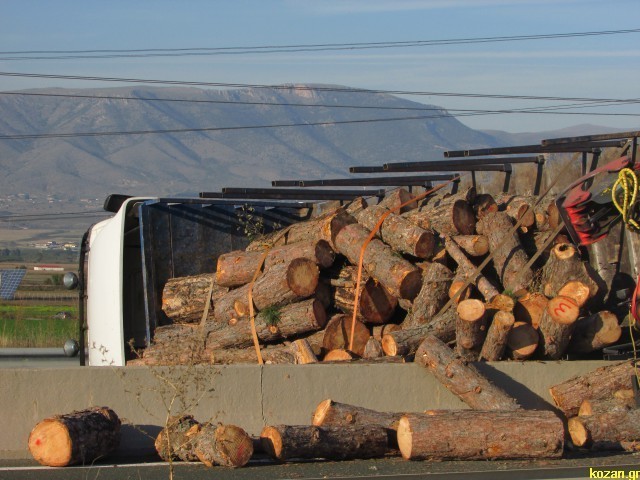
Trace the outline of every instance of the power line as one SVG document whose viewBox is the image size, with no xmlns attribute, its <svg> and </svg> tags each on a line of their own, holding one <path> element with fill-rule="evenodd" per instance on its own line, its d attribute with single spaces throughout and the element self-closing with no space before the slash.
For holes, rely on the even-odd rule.
<svg viewBox="0 0 640 480">
<path fill-rule="evenodd" d="M 254 54 L 313 52 L 375 49 L 428 47 L 435 46 L 541 40 L 640 33 L 640 29 L 622 29 L 614 30 L 507 36 L 459 38 L 409 41 L 342 43 L 275 45 L 239 47 L 210 47 L 176 48 L 134 49 L 102 50 L 42 50 L 20 51 L 2 51 L 0 55 L 7 55 L 0 60 L 10 61 L 21 60 L 84 59 L 106 58 L 104 59 L 122 58 L 171 57 L 200 56 Z"/>
<path fill-rule="evenodd" d="M 9 72 L 0 72 L 0 76 L 30 78 L 42 78 L 64 80 L 94 81 L 169 85 L 184 86 L 197 86 L 227 88 L 259 88 L 263 89 L 327 92 L 377 94 L 428 96 L 459 97 L 470 98 L 489 98 L 496 99 L 565 101 L 582 102 L 620 102 L 624 103 L 638 99 L 623 99 L 580 97 L 541 96 L 527 95 L 518 95 L 448 92 L 391 90 L 377 89 L 363 89 L 343 87 L 327 87 L 304 85 L 277 85 L 255 84 L 212 82 L 204 82 L 131 78 L 67 75 Z"/>
</svg>

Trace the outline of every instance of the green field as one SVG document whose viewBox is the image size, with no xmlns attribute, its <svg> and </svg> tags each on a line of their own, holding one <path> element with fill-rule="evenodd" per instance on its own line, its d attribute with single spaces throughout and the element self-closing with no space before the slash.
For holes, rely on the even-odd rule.
<svg viewBox="0 0 640 480">
<path fill-rule="evenodd" d="M 60 304 L 56 305 L 14 305 L 0 302 L 0 348 L 33 347 L 62 347 L 68 338 L 78 338 L 78 328 L 77 305 Z M 61 312 L 67 313 L 67 318 L 62 318 Z"/>
</svg>

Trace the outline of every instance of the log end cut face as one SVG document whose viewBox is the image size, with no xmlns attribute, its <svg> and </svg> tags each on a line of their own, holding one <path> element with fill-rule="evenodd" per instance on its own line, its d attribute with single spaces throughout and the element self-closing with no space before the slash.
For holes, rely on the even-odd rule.
<svg viewBox="0 0 640 480">
<path fill-rule="evenodd" d="M 317 426 L 321 426 L 324 422 L 334 403 L 332 399 L 326 399 L 319 404 L 314 412 L 312 420 L 312 425 Z"/>
<path fill-rule="evenodd" d="M 419 293 L 422 287 L 422 273 L 420 269 L 415 269 L 406 273 L 406 274 L 401 281 L 399 290 L 400 298 L 408 300 L 414 300 Z"/>
<path fill-rule="evenodd" d="M 572 441 L 575 446 L 581 447 L 586 446 L 590 438 L 589 433 L 582 421 L 579 417 L 574 417 L 569 419 L 568 424 L 568 430 Z"/>
<path fill-rule="evenodd" d="M 400 419 L 398 423 L 397 436 L 397 440 L 400 452 L 403 458 L 407 460 L 411 459 L 412 449 L 412 443 L 413 443 L 411 426 L 410 421 L 406 416 Z"/>
<path fill-rule="evenodd" d="M 215 434 L 218 447 L 218 453 L 223 461 L 219 463 L 229 466 L 243 466 L 247 464 L 253 455 L 253 443 L 250 436 L 240 427 L 233 425 L 220 425 L 216 430 Z"/>
<path fill-rule="evenodd" d="M 310 260 L 302 258 L 298 258 L 291 261 L 287 271 L 287 283 L 290 289 L 297 295 L 301 297 L 306 297 L 311 295 L 315 292 L 319 278 L 319 270 L 316 264 Z"/>
<path fill-rule="evenodd" d="M 72 459 L 72 441 L 68 430 L 66 426 L 60 422 L 46 419 L 38 424 L 31 433 L 28 442 L 28 447 L 34 459 L 43 465 L 58 467 L 69 465 Z"/>
<path fill-rule="evenodd" d="M 275 428 L 271 426 L 267 426 L 262 431 L 260 437 L 262 447 L 271 458 L 282 459 L 283 449 L 283 440 L 279 431 Z"/>
<path fill-rule="evenodd" d="M 475 213 L 473 209 L 466 200 L 459 199 L 454 202 L 453 209 L 453 216 L 452 221 L 458 232 L 463 235 L 471 235 L 475 233 L 476 219 Z"/>
</svg>

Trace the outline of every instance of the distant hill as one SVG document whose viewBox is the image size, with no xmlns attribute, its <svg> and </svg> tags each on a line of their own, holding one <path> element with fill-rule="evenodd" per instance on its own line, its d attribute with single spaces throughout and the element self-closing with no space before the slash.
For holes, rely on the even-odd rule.
<svg viewBox="0 0 640 480">
<path fill-rule="evenodd" d="M 561 129 L 538 132 L 511 133 L 497 130 L 483 130 L 482 132 L 494 138 L 497 142 L 508 145 L 523 145 L 538 144 L 544 139 L 567 137 L 618 132 L 623 130 L 619 129 L 589 124 L 582 124 Z"/>
</svg>

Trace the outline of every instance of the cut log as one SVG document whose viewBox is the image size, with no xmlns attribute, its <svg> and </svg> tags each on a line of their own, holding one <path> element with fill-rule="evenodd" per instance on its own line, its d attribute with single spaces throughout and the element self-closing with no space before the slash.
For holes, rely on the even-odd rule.
<svg viewBox="0 0 640 480">
<path fill-rule="evenodd" d="M 422 279 L 422 285 L 420 291 L 414 300 L 411 308 L 402 325 L 403 329 L 415 327 L 429 323 L 432 319 L 446 303 L 449 299 L 449 289 L 452 277 L 452 272 L 446 267 L 438 263 L 430 263 L 424 267 Z"/>
<path fill-rule="evenodd" d="M 265 260 L 265 264 L 264 268 L 268 269 L 277 264 L 282 263 L 288 263 L 297 258 L 305 258 L 314 262 L 319 268 L 324 269 L 331 267 L 335 260 L 335 253 L 329 243 L 325 240 L 320 239 L 312 242 L 299 242 L 289 245 L 275 247 L 270 250 Z"/>
<path fill-rule="evenodd" d="M 384 285 L 394 296 L 412 301 L 420 291 L 422 278 L 420 270 L 407 261 L 395 254 L 391 248 L 386 245 L 379 239 L 373 238 L 366 247 L 362 264 L 369 274 Z M 362 248 L 370 233 L 359 224 L 351 224 L 342 229 L 335 239 L 335 244 L 337 251 L 345 255 L 353 265 L 358 265 Z"/>
<path fill-rule="evenodd" d="M 398 443 L 403 458 L 410 460 L 454 460 L 558 458 L 562 456 L 564 444 L 564 428 L 562 420 L 551 411 L 520 410 L 516 412 L 510 411 L 484 411 L 455 410 L 439 412 L 430 415 L 422 414 L 411 414 L 401 417 L 398 426 Z"/>
<path fill-rule="evenodd" d="M 334 362 L 351 361 L 356 357 L 354 355 L 345 349 L 339 348 L 339 349 L 330 350 L 323 358 L 323 362 Z"/>
<path fill-rule="evenodd" d="M 391 356 L 403 355 L 402 356 L 414 354 L 423 340 L 429 335 L 433 335 L 445 342 L 449 342 L 455 339 L 456 312 L 454 308 L 450 308 L 445 311 L 435 316 L 429 323 L 416 327 L 394 331 L 384 335 L 382 339 L 382 345 L 386 355 Z"/>
<path fill-rule="evenodd" d="M 377 236 L 396 251 L 425 259 L 429 258 L 433 255 L 435 246 L 435 238 L 433 232 L 421 228 L 415 225 L 398 215 L 381 206 L 372 206 L 360 212 L 356 217 L 359 223 L 364 226 L 367 230 L 372 231 L 377 225 L 380 219 L 383 215 L 387 215 L 381 226 L 378 228 Z"/>
<path fill-rule="evenodd" d="M 516 360 L 524 360 L 532 356 L 537 349 L 539 344 L 539 335 L 537 330 L 530 324 L 526 322 L 522 322 L 516 321 L 508 335 L 507 345 L 513 359 Z"/>
<path fill-rule="evenodd" d="M 398 302 L 397 298 L 390 293 L 384 285 L 368 275 L 367 272 L 363 271 L 360 290 L 359 299 L 358 319 L 364 322 L 374 324 L 382 324 L 386 322 L 393 316 Z M 346 314 L 352 315 L 355 296 L 355 289 L 357 278 L 357 266 L 346 266 L 341 269 L 338 278 L 341 282 L 340 286 L 335 286 L 334 300 L 335 306 Z"/>
<path fill-rule="evenodd" d="M 635 364 L 631 361 L 627 361 L 602 367 L 585 374 L 574 377 L 564 382 L 551 387 L 550 393 L 556 405 L 569 417 L 577 415 L 582 401 L 586 399 L 596 400 L 610 397 L 613 392 L 632 389 L 632 381 L 635 377 Z"/>
<path fill-rule="evenodd" d="M 573 300 L 568 297 L 558 296 L 549 300 L 540 321 L 539 330 L 542 353 L 546 358 L 553 359 L 558 359 L 562 357 L 568 345 L 577 320 L 579 315 L 579 308 Z"/>
<path fill-rule="evenodd" d="M 380 341 L 371 336 L 367 342 L 364 349 L 363 358 L 366 359 L 372 359 L 379 358 L 384 356 L 384 352 Z"/>
<path fill-rule="evenodd" d="M 577 305 L 580 308 L 585 305 L 590 296 L 590 290 L 587 285 L 580 281 L 569 281 L 562 287 L 558 291 L 558 296 L 563 296 L 571 298 Z"/>
<path fill-rule="evenodd" d="M 28 441 L 28 447 L 31 454 L 36 461 L 45 466 L 60 467 L 78 464 L 89 465 L 95 460 L 109 455 L 118 447 L 120 440 L 120 429 L 121 423 L 115 412 L 107 407 L 93 407 L 88 409 L 50 417 L 39 422 L 30 433 Z"/>
<path fill-rule="evenodd" d="M 587 264 L 580 259 L 578 251 L 575 246 L 568 244 L 557 244 L 551 251 L 549 259 L 542 270 L 542 279 L 543 293 L 550 298 L 559 295 L 559 290 L 569 281 L 578 281 L 588 286 L 590 291 L 589 298 L 595 296 L 598 292 L 598 285 L 594 280 Z"/>
<path fill-rule="evenodd" d="M 517 295 L 527 289 L 533 279 L 533 273 L 530 268 L 525 268 L 528 262 L 528 258 L 519 240 L 518 236 L 514 233 L 508 236 L 513 226 L 511 219 L 505 212 L 489 213 L 478 222 L 478 232 L 485 235 L 488 239 L 495 268 L 501 280 L 504 289 Z"/>
<path fill-rule="evenodd" d="M 640 446 L 640 410 L 634 409 L 620 409 L 589 416 L 571 417 L 568 422 L 568 430 L 574 445 L 595 450 L 624 450 L 637 451 Z"/>
<path fill-rule="evenodd" d="M 485 306 L 480 300 L 474 299 L 467 299 L 459 303 L 456 310 L 457 314 L 456 327 L 456 352 L 464 359 L 470 361 L 476 361 L 486 336 L 486 320 L 485 315 L 486 311 Z"/>
<path fill-rule="evenodd" d="M 344 314 L 339 314 L 332 317 L 326 327 L 323 342 L 323 347 L 326 352 L 338 349 L 349 349 L 351 341 L 352 317 Z M 369 329 L 362 323 L 356 320 L 353 341 L 353 348 L 352 352 L 361 357 L 363 356 L 365 347 L 369 339 L 370 335 Z"/>
<path fill-rule="evenodd" d="M 290 347 L 296 359 L 296 364 L 303 364 L 318 363 L 318 360 L 310 345 L 306 339 L 298 339 L 291 343 Z"/>
<path fill-rule="evenodd" d="M 543 294 L 537 293 L 528 293 L 519 298 L 514 308 L 514 315 L 517 322 L 528 323 L 535 329 L 539 328 L 540 320 L 547 306 L 548 300 Z"/>
<path fill-rule="evenodd" d="M 478 220 L 482 218 L 489 213 L 497 212 L 499 209 L 498 205 L 492 195 L 486 193 L 482 193 L 477 195 L 473 204 L 473 208 L 475 213 Z"/>
<path fill-rule="evenodd" d="M 458 235 L 450 238 L 467 254 L 473 256 L 481 256 L 487 254 L 489 251 L 489 244 L 485 235 Z"/>
<path fill-rule="evenodd" d="M 194 442 L 200 430 L 200 423 L 195 420 L 192 415 L 170 416 L 165 425 L 156 438 L 155 443 L 155 448 L 160 458 L 166 461 L 178 460 L 188 462 L 199 461 L 194 449 Z"/>
<path fill-rule="evenodd" d="M 374 326 L 372 329 L 372 336 L 377 340 L 382 341 L 383 335 L 396 331 L 403 329 L 400 325 L 394 324 L 384 324 L 386 325 Z"/>
<path fill-rule="evenodd" d="M 403 188 L 400 188 L 385 194 L 384 198 L 377 205 L 389 210 L 393 210 L 400 214 L 405 213 L 417 208 L 418 204 L 419 203 L 410 201 L 416 197 L 407 190 Z M 397 210 L 397 208 L 406 203 L 406 205 Z"/>
<path fill-rule="evenodd" d="M 569 351 L 576 353 L 589 353 L 614 344 L 621 338 L 622 330 L 616 315 L 608 311 L 603 311 L 578 320 L 572 337 L 569 346 Z"/>
<path fill-rule="evenodd" d="M 528 229 L 529 228 L 535 225 L 536 219 L 535 213 L 532 207 L 535 201 L 528 197 L 517 195 L 502 195 L 496 200 L 500 211 L 504 211 L 513 219 L 514 223 L 522 219 L 520 226 Z"/>
<path fill-rule="evenodd" d="M 428 369 L 445 387 L 473 409 L 480 410 L 516 410 L 520 408 L 515 399 L 491 383 L 473 367 L 462 360 L 443 342 L 434 336 L 429 334 L 420 345 L 416 353 L 415 361 Z"/>
<path fill-rule="evenodd" d="M 620 410 L 630 410 L 636 408 L 635 398 L 626 396 L 618 397 L 613 396 L 609 399 L 597 400 L 585 399 L 582 403 L 578 412 L 578 416 L 586 416 L 599 415 L 610 412 Z"/>
<path fill-rule="evenodd" d="M 513 312 L 516 302 L 513 297 L 505 294 L 497 294 L 490 302 L 486 304 L 487 311 L 496 312 L 496 311 Z"/>
<path fill-rule="evenodd" d="M 490 326 L 480 352 L 479 358 L 488 361 L 497 361 L 503 358 L 506 349 L 509 336 L 515 322 L 514 315 L 510 312 L 498 310 L 494 315 Z"/>
<path fill-rule="evenodd" d="M 376 425 L 361 426 L 357 425 L 332 427 L 333 426 L 267 426 L 262 430 L 261 439 L 265 451 L 273 458 L 279 461 L 284 461 L 292 459 L 310 459 L 321 458 L 334 460 L 361 459 L 383 457 L 389 452 L 387 437 L 387 430 L 383 427 Z"/>
<path fill-rule="evenodd" d="M 467 235 L 471 235 L 475 233 L 476 218 L 473 209 L 467 201 L 461 198 L 447 197 L 448 198 L 437 197 L 437 199 L 429 202 L 428 205 L 408 212 L 402 215 L 406 220 L 426 230 L 433 230 L 437 232 L 442 236 Z"/>
<path fill-rule="evenodd" d="M 216 272 L 216 283 L 221 286 L 226 287 L 236 287 L 244 285 L 250 282 L 259 268 L 261 272 L 263 268 L 262 259 L 263 253 L 259 251 L 250 251 L 238 250 L 222 254 L 218 258 Z"/>
<path fill-rule="evenodd" d="M 473 293 L 473 283 L 469 284 L 466 280 L 466 276 L 460 271 L 458 271 L 452 281 L 448 290 L 448 295 L 449 299 L 454 299 L 456 304 L 463 300 L 469 299 Z M 462 288 L 462 292 L 458 293 Z"/>
<path fill-rule="evenodd" d="M 453 259 L 458 265 L 458 272 L 468 278 L 476 270 L 476 266 L 470 261 L 454 241 L 447 239 L 445 241 L 445 246 L 446 250 Z M 481 273 L 478 273 L 473 282 L 487 302 L 489 302 L 500 293 L 496 287 Z"/>
<path fill-rule="evenodd" d="M 197 458 L 208 467 L 216 465 L 231 467 L 241 467 L 247 464 L 253 455 L 253 442 L 251 438 L 242 428 L 232 425 L 215 425 L 208 423 L 200 426 L 200 430 L 192 443 L 194 452 Z"/>
<path fill-rule="evenodd" d="M 329 399 L 321 401 L 315 410 L 312 419 L 313 426 L 332 426 L 337 427 L 355 425 L 378 425 L 391 430 L 397 430 L 397 426 L 399 419 L 404 415 L 401 413 L 395 413 L 381 412 L 361 407 L 338 402 Z"/>
<path fill-rule="evenodd" d="M 214 307 L 220 297 L 227 293 L 229 289 L 219 285 L 214 281 L 212 289 L 211 285 L 214 278 L 213 274 L 208 273 L 194 276 L 180 277 L 169 279 L 164 286 L 162 296 L 162 310 L 173 323 L 199 323 L 202 318 L 207 301 L 211 302 L 206 321 L 214 321 Z M 211 296 L 208 295 L 211 289 Z"/>
</svg>

